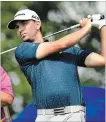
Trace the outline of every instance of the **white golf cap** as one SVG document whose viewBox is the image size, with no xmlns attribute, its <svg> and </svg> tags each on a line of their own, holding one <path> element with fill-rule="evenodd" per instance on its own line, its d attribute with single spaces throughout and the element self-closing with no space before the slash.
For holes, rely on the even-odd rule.
<svg viewBox="0 0 106 122">
<path fill-rule="evenodd" d="M 7 26 L 9 29 L 15 29 L 15 25 L 18 20 L 35 20 L 41 22 L 40 18 L 39 17 L 36 12 L 33 11 L 29 9 L 23 9 L 25 10 L 21 10 L 16 13 L 13 20 L 10 21 Z"/>
</svg>

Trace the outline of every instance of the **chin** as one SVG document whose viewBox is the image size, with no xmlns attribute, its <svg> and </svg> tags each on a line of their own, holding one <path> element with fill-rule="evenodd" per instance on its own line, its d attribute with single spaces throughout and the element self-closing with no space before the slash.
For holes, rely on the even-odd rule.
<svg viewBox="0 0 106 122">
<path fill-rule="evenodd" d="M 31 40 L 29 38 L 23 38 L 23 41 Z"/>
<path fill-rule="evenodd" d="M 34 41 L 28 38 L 22 40 L 25 41 L 29 41 L 33 42 Z"/>
</svg>

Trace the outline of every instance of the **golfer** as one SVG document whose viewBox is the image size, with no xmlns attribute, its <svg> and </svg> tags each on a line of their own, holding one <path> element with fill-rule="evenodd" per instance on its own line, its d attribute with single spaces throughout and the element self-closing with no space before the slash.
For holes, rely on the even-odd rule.
<svg viewBox="0 0 106 122">
<path fill-rule="evenodd" d="M 57 122 L 55 121 L 62 122 L 85 122 L 86 120 L 86 108 L 81 89 L 79 77 L 77 68 L 79 67 L 77 66 L 86 67 L 103 67 L 105 66 L 104 55 L 104 32 L 106 28 L 105 23 L 101 20 L 96 21 L 96 25 L 100 31 L 101 39 L 101 53 L 99 54 L 86 50 L 81 49 L 74 46 L 80 41 L 80 40 L 88 34 L 90 33 L 92 25 L 91 22 L 91 18 L 85 18 L 79 21 L 81 27 L 80 29 L 59 39 L 52 42 L 45 42 L 42 35 L 41 28 L 41 21 L 39 17 L 36 12 L 33 11 L 28 9 L 24 9 L 19 11 L 15 14 L 14 19 L 9 22 L 8 24 L 8 28 L 11 29 L 16 29 L 18 35 L 23 41 L 16 49 L 15 53 L 16 59 L 22 71 L 25 75 L 30 85 L 31 85 L 33 97 L 33 102 L 34 106 L 38 109 L 37 114 L 38 112 L 38 115 L 35 121 L 38 122 Z M 28 93 L 27 89 L 23 88 L 27 91 Z"/>
</svg>

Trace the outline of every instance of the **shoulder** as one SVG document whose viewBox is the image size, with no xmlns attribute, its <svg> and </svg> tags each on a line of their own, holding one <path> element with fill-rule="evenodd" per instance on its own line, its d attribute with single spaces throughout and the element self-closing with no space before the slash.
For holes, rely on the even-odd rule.
<svg viewBox="0 0 106 122">
<path fill-rule="evenodd" d="M 37 46 L 37 43 L 35 43 L 26 41 L 24 42 L 23 42 L 16 48 L 15 53 L 18 54 L 19 54 L 25 51 L 25 50 L 28 51 L 26 50 Z"/>
<path fill-rule="evenodd" d="M 83 49 L 77 45 L 75 45 L 74 47 L 73 45 L 73 50 L 76 55 L 79 54 L 85 53 L 89 51 L 88 50 L 84 48 Z"/>
<path fill-rule="evenodd" d="M 32 42 L 24 41 L 26 42 L 22 42 L 21 45 L 20 43 L 16 49 L 16 51 L 20 50 L 24 50 L 25 49 L 30 45 L 36 45 Z"/>
<path fill-rule="evenodd" d="M 17 47 L 15 51 L 15 55 L 16 59 L 19 59 L 17 60 L 21 59 L 21 60 L 35 57 L 35 54 L 38 47 L 39 43 L 29 42 L 31 41 L 27 41 L 23 42 Z"/>
<path fill-rule="evenodd" d="M 73 46 L 73 50 L 77 50 L 77 49 L 81 50 L 80 46 L 77 44 Z"/>
<path fill-rule="evenodd" d="M 68 47 L 67 51 L 73 54 L 76 54 L 76 51 L 81 48 L 77 47 L 79 46 L 73 46 L 69 48 Z"/>
</svg>

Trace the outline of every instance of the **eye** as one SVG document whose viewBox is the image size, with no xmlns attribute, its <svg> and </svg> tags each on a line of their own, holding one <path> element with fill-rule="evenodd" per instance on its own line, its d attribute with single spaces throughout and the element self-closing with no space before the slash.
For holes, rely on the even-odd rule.
<svg viewBox="0 0 106 122">
<path fill-rule="evenodd" d="M 15 25 L 15 29 L 18 29 L 20 27 L 17 25 Z"/>
<path fill-rule="evenodd" d="M 28 20 L 24 20 L 19 23 L 24 24 L 28 23 Z"/>
</svg>

